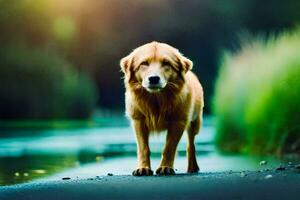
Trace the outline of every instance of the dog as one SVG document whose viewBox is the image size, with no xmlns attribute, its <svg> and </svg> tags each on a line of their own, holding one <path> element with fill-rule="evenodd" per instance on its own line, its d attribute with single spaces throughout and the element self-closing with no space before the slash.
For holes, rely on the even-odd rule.
<svg viewBox="0 0 300 200">
<path fill-rule="evenodd" d="M 127 56 L 120 60 L 121 71 L 124 73 L 126 114 L 130 120 L 136 136 L 137 144 L 137 149 L 138 167 L 131 173 L 135 176 L 148 176 L 153 175 L 150 163 L 149 134 L 157 132 L 167 131 L 166 142 L 162 154 L 160 165 L 156 171 L 156 175 L 174 175 L 175 173 L 173 166 L 176 153 L 177 146 L 185 130 L 187 131 L 188 138 L 187 151 L 188 164 L 187 173 L 197 173 L 199 169 L 196 158 L 195 147 L 194 142 L 196 134 L 198 133 L 202 123 L 202 116 L 204 104 L 203 89 L 197 77 L 191 70 L 193 66 L 193 62 L 183 55 L 175 48 L 167 44 L 154 41 L 141 46 L 135 49 Z"/>
</svg>

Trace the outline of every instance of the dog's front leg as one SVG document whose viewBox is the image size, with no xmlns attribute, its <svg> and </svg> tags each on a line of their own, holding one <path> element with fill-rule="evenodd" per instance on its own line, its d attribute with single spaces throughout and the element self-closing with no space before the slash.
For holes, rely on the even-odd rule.
<svg viewBox="0 0 300 200">
<path fill-rule="evenodd" d="M 175 122 L 170 122 L 168 126 L 168 131 L 166 139 L 166 143 L 164 149 L 163 148 L 162 159 L 159 168 L 156 170 L 156 174 L 161 175 L 171 175 L 175 174 L 175 172 L 173 168 L 175 156 L 177 148 L 177 146 L 180 140 L 185 129 L 186 122 L 184 121 L 173 121 Z"/>
<path fill-rule="evenodd" d="M 135 176 L 148 176 L 153 175 L 153 171 L 151 170 L 150 161 L 150 157 L 149 138 L 149 131 L 145 124 L 146 123 L 142 120 L 133 120 L 133 125 L 135 132 L 137 143 L 137 148 L 138 164 L 138 168 L 131 173 Z"/>
</svg>

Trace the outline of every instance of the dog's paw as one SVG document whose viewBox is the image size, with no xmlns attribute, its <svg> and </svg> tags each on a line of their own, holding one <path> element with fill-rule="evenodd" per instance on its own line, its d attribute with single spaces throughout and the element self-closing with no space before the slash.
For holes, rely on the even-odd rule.
<svg viewBox="0 0 300 200">
<path fill-rule="evenodd" d="M 153 171 L 149 168 L 139 168 L 135 170 L 132 172 L 133 177 L 134 176 L 149 176 L 153 175 Z"/>
<path fill-rule="evenodd" d="M 198 173 L 200 170 L 198 166 L 194 167 L 196 168 L 189 167 L 187 171 L 189 173 Z"/>
<path fill-rule="evenodd" d="M 162 166 L 160 167 L 156 170 L 156 174 L 159 175 L 175 175 L 175 172 L 173 168 L 166 166 Z"/>
<path fill-rule="evenodd" d="M 187 172 L 190 173 L 198 173 L 200 169 L 198 166 L 199 165 L 195 162 L 196 163 L 192 163 L 188 165 L 188 167 Z"/>
</svg>

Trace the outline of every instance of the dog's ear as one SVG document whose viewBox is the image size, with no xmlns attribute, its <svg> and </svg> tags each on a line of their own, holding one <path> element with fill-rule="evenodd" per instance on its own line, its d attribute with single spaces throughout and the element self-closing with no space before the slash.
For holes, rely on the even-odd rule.
<svg viewBox="0 0 300 200">
<path fill-rule="evenodd" d="M 192 69 L 193 67 L 193 62 L 191 60 L 184 56 L 180 53 L 178 51 L 177 56 L 177 57 L 179 61 L 180 65 L 182 68 L 182 69 L 185 73 Z"/>
<path fill-rule="evenodd" d="M 129 71 L 129 69 L 132 64 L 132 58 L 131 54 L 121 59 L 120 64 L 121 69 L 123 73 L 127 74 Z"/>
<path fill-rule="evenodd" d="M 183 64 L 182 65 L 184 69 L 185 73 L 186 72 L 192 69 L 193 67 L 193 62 L 189 59 L 183 56 L 182 55 L 183 59 L 182 62 Z"/>
</svg>

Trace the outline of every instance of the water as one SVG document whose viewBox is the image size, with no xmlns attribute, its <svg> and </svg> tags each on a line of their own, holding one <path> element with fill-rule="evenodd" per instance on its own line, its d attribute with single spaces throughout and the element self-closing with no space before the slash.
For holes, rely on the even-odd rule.
<svg viewBox="0 0 300 200">
<path fill-rule="evenodd" d="M 35 130 L 2 131 L 0 141 L 0 185 L 7 185 L 40 180 L 56 180 L 65 177 L 69 177 L 73 179 L 82 178 L 92 178 L 96 176 L 102 176 L 111 173 L 118 175 L 131 174 L 132 170 L 136 167 L 136 147 L 134 134 L 124 118 L 113 118 L 109 124 L 102 123 L 100 127 L 75 129 Z M 215 132 L 211 119 L 206 118 L 200 135 L 197 136 L 196 143 L 197 155 L 200 166 L 202 172 L 215 172 L 233 170 L 249 170 L 261 168 L 258 163 L 263 159 L 271 163 L 267 166 L 278 165 L 280 161 L 270 157 L 257 157 L 241 155 L 223 155 L 217 152 L 213 143 L 214 132 Z M 158 166 L 160 159 L 161 150 L 164 144 L 165 134 L 161 134 L 152 136 L 150 142 L 152 168 L 155 170 Z M 186 141 L 186 135 L 184 135 L 178 147 L 178 152 L 175 163 L 175 168 L 178 174 L 185 172 L 187 163 L 185 155 Z M 100 118 L 98 121 L 102 122 Z"/>
</svg>

